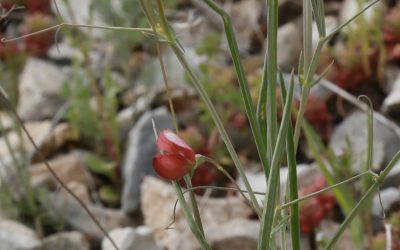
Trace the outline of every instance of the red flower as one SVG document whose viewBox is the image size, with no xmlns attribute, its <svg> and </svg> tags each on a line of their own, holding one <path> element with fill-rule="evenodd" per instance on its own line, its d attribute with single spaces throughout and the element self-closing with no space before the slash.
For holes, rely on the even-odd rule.
<svg viewBox="0 0 400 250">
<path fill-rule="evenodd" d="M 156 143 L 159 150 L 160 150 L 160 154 L 157 154 L 153 159 L 153 166 L 158 175 L 168 180 L 179 180 L 191 170 L 195 163 L 195 153 L 183 140 L 179 138 L 176 134 L 169 130 L 165 130 L 161 132 Z"/>
</svg>

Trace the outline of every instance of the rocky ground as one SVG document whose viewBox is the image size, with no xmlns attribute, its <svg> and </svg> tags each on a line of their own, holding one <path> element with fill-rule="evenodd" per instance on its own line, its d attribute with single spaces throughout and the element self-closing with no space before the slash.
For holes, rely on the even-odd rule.
<svg viewBox="0 0 400 250">
<path fill-rule="evenodd" d="M 174 212 L 176 196 L 171 185 L 157 177 L 152 167 L 152 158 L 157 152 L 152 121 L 158 130 L 174 128 L 174 120 L 169 110 L 168 101 L 153 39 L 145 34 L 126 31 L 64 27 L 59 32 L 55 29 L 46 33 L 0 44 L 0 84 L 13 104 L 25 127 L 39 148 L 34 147 L 10 108 L 1 99 L 0 120 L 0 243 L 0 250 L 69 249 L 114 249 L 111 244 L 85 211 L 60 185 L 47 169 L 46 161 L 60 179 L 90 210 L 121 249 L 150 250 L 164 249 L 177 250 L 194 250 L 199 248 L 186 223 L 179 205 Z M 400 149 L 400 1 L 382 1 L 335 37 L 323 50 L 319 73 L 333 62 L 324 80 L 313 88 L 305 116 L 328 150 L 321 152 L 337 183 L 364 171 L 367 146 L 368 128 L 365 104 L 357 100 L 358 95 L 368 95 L 374 107 L 373 171 L 380 172 Z M 246 168 L 246 173 L 254 190 L 264 192 L 266 185 L 251 137 L 223 30 L 219 17 L 199 0 L 175 0 L 168 3 L 168 15 L 192 67 L 196 70 L 221 116 Z M 148 27 L 137 1 L 73 0 L 57 2 L 58 9 L 50 0 L 2 0 L 1 37 L 10 38 L 26 35 L 63 21 L 67 23 L 115 26 Z M 182 67 L 167 46 L 163 45 L 162 50 L 181 137 L 195 150 L 218 161 L 236 178 L 236 173 L 207 111 L 189 82 Z M 236 191 L 196 190 L 207 239 L 216 250 L 256 249 L 260 224 L 251 208 Z M 241 54 L 253 97 L 257 98 L 262 69 L 266 34 L 265 3 L 260 0 L 225 1 L 217 1 L 232 15 Z M 364 212 L 369 219 L 362 221 L 369 249 L 384 249 L 388 224 L 392 227 L 393 250 L 400 248 L 400 162 L 398 162 L 379 190 Z M 345 212 L 333 194 L 328 192 L 299 204 L 302 235 L 302 249 L 317 249 L 330 238 L 343 220 Z M 278 63 L 285 77 L 298 63 L 302 45 L 301 0 L 279 0 Z M 317 191 L 331 184 L 322 175 L 321 168 L 307 142 L 306 137 L 302 136 L 298 159 L 298 177 L 301 195 Z M 325 13 L 328 34 L 358 11 L 357 0 L 326 0 Z M 194 186 L 213 185 L 233 187 L 233 183 L 209 165 L 202 165 L 192 178 Z M 349 229 L 338 244 L 337 249 L 357 249 Z M 352 201 L 357 201 L 364 190 L 358 182 L 347 185 Z M 286 189 L 288 168 L 283 164 L 281 171 L 281 188 Z M 382 212 L 386 212 L 386 221 L 382 221 Z M 242 180 L 237 178 L 237 185 L 243 186 Z M 26 6 L 8 12 L 13 7 Z M 314 48 L 319 40 L 315 35 Z"/>
</svg>

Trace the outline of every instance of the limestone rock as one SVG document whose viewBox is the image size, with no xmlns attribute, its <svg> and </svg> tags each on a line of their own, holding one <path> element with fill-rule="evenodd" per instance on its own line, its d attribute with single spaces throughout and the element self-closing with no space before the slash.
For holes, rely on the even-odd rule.
<svg viewBox="0 0 400 250">
<path fill-rule="evenodd" d="M 129 133 L 129 138 L 127 144 L 126 151 L 122 167 L 122 171 L 124 180 L 124 184 L 122 198 L 122 208 L 125 213 L 132 213 L 137 209 L 140 201 L 140 186 L 142 179 L 145 175 L 155 175 L 152 165 L 152 157 L 157 154 L 156 141 L 152 124 L 152 120 L 153 118 L 158 131 L 165 129 L 173 129 L 173 124 L 172 119 L 166 108 L 162 107 L 155 110 L 144 113 Z"/>
<path fill-rule="evenodd" d="M 19 83 L 19 100 L 17 111 L 23 120 L 39 120 L 44 118 L 53 117 L 56 112 L 61 106 L 63 102 L 60 96 L 60 89 L 63 83 L 67 78 L 66 73 L 60 68 L 48 62 L 35 58 L 29 58 L 25 65 L 24 69 L 20 76 Z"/>
<path fill-rule="evenodd" d="M 41 250 L 41 242 L 39 238 L 33 230 L 17 222 L 5 219 L 0 219 L 0 250 Z"/>
<path fill-rule="evenodd" d="M 44 239 L 43 244 L 43 249 L 46 250 L 53 250 L 57 249 L 64 250 L 88 250 L 90 249 L 90 245 L 88 241 L 82 233 L 74 231 L 75 232 L 64 232 L 55 234 Z"/>
</svg>

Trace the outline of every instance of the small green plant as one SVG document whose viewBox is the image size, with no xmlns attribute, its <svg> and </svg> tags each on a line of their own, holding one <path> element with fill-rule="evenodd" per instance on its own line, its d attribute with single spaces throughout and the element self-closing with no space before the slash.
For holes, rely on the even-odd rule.
<svg viewBox="0 0 400 250">
<path fill-rule="evenodd" d="M 73 78 L 64 83 L 62 92 L 65 99 L 69 101 L 69 107 L 65 115 L 67 119 L 71 124 L 77 134 L 85 141 L 87 145 L 93 148 L 100 154 L 107 155 L 110 159 L 118 161 L 120 157 L 119 146 L 118 124 L 116 119 L 117 113 L 117 101 L 116 97 L 118 90 L 116 83 L 112 80 L 109 69 L 104 71 L 102 79 L 104 96 L 101 100 L 102 104 L 100 111 L 98 103 L 94 104 L 91 86 L 91 79 L 86 76 L 84 72 L 80 70 L 78 63 L 73 66 Z M 107 127 L 103 124 L 104 116 L 107 120 Z"/>
</svg>

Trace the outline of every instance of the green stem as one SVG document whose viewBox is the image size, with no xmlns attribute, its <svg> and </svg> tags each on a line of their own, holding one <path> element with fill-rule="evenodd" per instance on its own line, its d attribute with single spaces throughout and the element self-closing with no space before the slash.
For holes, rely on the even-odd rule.
<svg viewBox="0 0 400 250">
<path fill-rule="evenodd" d="M 291 109 L 293 97 L 294 86 L 293 79 L 293 74 L 292 76 L 289 91 L 286 100 L 284 108 L 283 117 L 279 131 L 277 139 L 277 143 L 273 154 L 271 168 L 270 177 L 268 181 L 265 199 L 266 199 L 264 207 L 263 212 L 262 222 L 260 230 L 260 240 L 258 244 L 258 250 L 262 250 L 269 249 L 270 243 L 270 237 L 273 224 L 277 197 L 280 185 L 279 177 L 280 171 L 280 164 L 284 150 L 288 126 L 291 121 Z"/>
<path fill-rule="evenodd" d="M 206 241 L 206 240 L 198 225 L 193 218 L 189 208 L 186 203 L 182 190 L 179 184 L 175 181 L 172 182 L 180 204 L 186 219 L 192 232 L 195 236 L 200 244 L 202 249 L 205 250 L 211 250 L 211 248 Z"/>
<path fill-rule="evenodd" d="M 194 192 L 190 190 L 189 195 L 191 204 L 194 216 L 195 221 L 199 228 L 199 229 L 203 236 L 205 236 L 203 227 L 199 210 L 195 196 Z M 184 176 L 184 180 L 188 188 L 192 188 L 192 183 L 190 178 L 189 175 Z"/>
<path fill-rule="evenodd" d="M 236 72 L 240 88 L 245 106 L 246 113 L 248 117 L 253 136 L 263 168 L 264 168 L 265 173 L 269 174 L 269 166 L 266 154 L 266 145 L 263 140 L 264 138 L 261 133 L 259 125 L 257 121 L 256 114 L 248 85 L 241 60 L 239 51 L 235 36 L 231 19 L 229 15 L 220 7 L 211 0 L 203 0 L 206 4 L 221 16 L 224 26 L 226 35 L 232 58 Z"/>
<path fill-rule="evenodd" d="M 384 170 L 382 171 L 381 172 L 379 176 L 375 178 L 375 182 L 370 188 L 364 195 L 362 198 L 352 210 L 349 214 L 345 220 L 341 225 L 338 230 L 328 244 L 325 249 L 328 250 L 332 249 L 335 244 L 342 234 L 346 228 L 354 218 L 358 212 L 365 204 L 367 202 L 371 199 L 373 194 L 376 189 L 379 189 L 379 186 L 382 184 L 389 173 L 400 159 L 400 151 L 396 153 L 396 154 Z"/>
<path fill-rule="evenodd" d="M 271 168 L 272 166 L 272 161 L 273 153 L 275 149 L 278 131 L 277 113 L 276 102 L 276 90 L 277 68 L 277 38 L 278 16 L 278 0 L 268 0 L 267 3 L 267 19 L 268 25 L 267 48 L 267 64 L 264 68 L 264 76 L 266 73 L 267 84 L 267 115 L 266 113 L 267 121 L 267 156 L 269 157 Z"/>
</svg>

